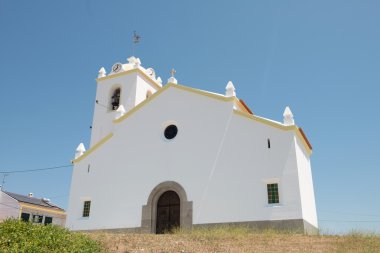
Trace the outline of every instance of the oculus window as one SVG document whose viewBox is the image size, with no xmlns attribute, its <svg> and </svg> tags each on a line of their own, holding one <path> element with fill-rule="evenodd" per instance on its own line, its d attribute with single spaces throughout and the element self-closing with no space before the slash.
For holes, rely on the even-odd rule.
<svg viewBox="0 0 380 253">
<path fill-rule="evenodd" d="M 164 131 L 164 135 L 166 139 L 170 139 L 168 140 L 175 138 L 178 132 L 178 130 L 177 126 L 173 125 L 169 125 Z"/>
</svg>

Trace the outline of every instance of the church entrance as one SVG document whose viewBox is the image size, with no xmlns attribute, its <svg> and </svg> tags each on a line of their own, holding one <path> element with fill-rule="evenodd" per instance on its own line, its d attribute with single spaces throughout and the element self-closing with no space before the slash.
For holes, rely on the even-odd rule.
<svg viewBox="0 0 380 253">
<path fill-rule="evenodd" d="M 175 191 L 165 191 L 160 197 L 157 203 L 157 207 L 156 230 L 156 234 L 162 234 L 166 232 L 170 232 L 172 229 L 180 226 L 180 199 L 178 195 Z"/>
</svg>

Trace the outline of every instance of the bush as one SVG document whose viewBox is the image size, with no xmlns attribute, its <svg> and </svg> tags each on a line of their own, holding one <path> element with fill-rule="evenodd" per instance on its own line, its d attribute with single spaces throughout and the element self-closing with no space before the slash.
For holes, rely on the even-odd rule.
<svg viewBox="0 0 380 253">
<path fill-rule="evenodd" d="M 43 226 L 10 219 L 0 223 L 0 252 L 80 252 L 100 252 L 101 250 L 99 243 L 80 233 L 71 232 L 64 228 L 52 225 Z"/>
</svg>

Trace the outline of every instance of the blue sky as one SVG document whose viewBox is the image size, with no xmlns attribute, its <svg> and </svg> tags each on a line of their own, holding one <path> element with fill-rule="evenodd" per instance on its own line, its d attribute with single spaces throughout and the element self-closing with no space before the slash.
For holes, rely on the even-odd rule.
<svg viewBox="0 0 380 253">
<path fill-rule="evenodd" d="M 296 123 L 304 129 L 315 150 L 311 158 L 319 223 L 323 232 L 340 233 L 356 229 L 380 232 L 380 192 L 379 188 L 380 168 L 379 98 L 380 70 L 380 1 L 165 1 L 22 1 L 0 0 L 0 139 L 0 171 L 11 171 L 51 167 L 69 164 L 80 141 L 89 144 L 96 85 L 95 80 L 99 68 L 104 66 L 108 73 L 115 62 L 125 62 L 132 53 L 132 34 L 135 29 L 143 38 L 134 51 L 144 67 L 153 67 L 165 83 L 172 67 L 177 70 L 176 77 L 181 84 L 222 94 L 229 79 L 235 84 L 237 94 L 257 115 L 281 121 L 284 108 L 289 104 L 295 116 Z M 5 179 L 5 190 L 25 194 L 32 192 L 38 197 L 47 197 L 62 207 L 67 207 L 71 175 L 71 167 L 38 172 L 9 174 Z"/>
</svg>

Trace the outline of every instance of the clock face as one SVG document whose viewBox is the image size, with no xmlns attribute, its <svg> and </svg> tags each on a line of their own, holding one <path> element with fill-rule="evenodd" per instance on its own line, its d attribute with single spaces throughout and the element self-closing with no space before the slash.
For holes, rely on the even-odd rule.
<svg viewBox="0 0 380 253">
<path fill-rule="evenodd" d="M 122 64 L 120 63 L 115 63 L 112 67 L 112 71 L 116 73 L 120 71 L 122 68 Z"/>
</svg>

